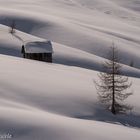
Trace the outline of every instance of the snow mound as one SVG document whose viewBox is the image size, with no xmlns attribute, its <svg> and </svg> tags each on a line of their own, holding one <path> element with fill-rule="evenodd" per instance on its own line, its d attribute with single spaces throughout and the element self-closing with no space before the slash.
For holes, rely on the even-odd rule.
<svg viewBox="0 0 140 140">
<path fill-rule="evenodd" d="M 13 20 L 16 22 L 16 28 L 24 32 L 46 39 L 74 48 L 96 55 L 100 57 L 107 58 L 107 52 L 113 41 L 120 51 L 121 63 L 128 65 L 133 61 L 136 68 L 140 68 L 140 56 L 139 52 L 140 48 L 140 27 L 139 29 L 140 19 L 139 12 L 130 9 L 131 3 L 136 6 L 139 1 L 135 2 L 126 1 L 126 0 L 121 1 L 113 0 L 77 0 L 44 0 L 46 1 L 38 0 L 31 0 L 22 2 L 16 1 L 8 1 L 10 6 L 7 6 L 7 3 L 5 1 L 1 0 L 1 5 L 0 12 L 1 10 L 0 23 L 2 24 L 10 26 Z"/>
<path fill-rule="evenodd" d="M 56 0 L 26 0 L 22 1 L 16 0 L 0 0 L 0 67 L 1 65 L 0 74 L 0 131 L 0 136 L 6 133 L 10 134 L 14 140 L 30 140 L 35 139 L 40 140 L 44 140 L 48 139 L 53 140 L 110 140 L 114 139 L 135 140 L 140 140 L 140 135 L 139 131 L 140 125 L 140 106 L 139 102 L 140 64 L 140 12 L 139 8 L 140 0 Z M 120 115 L 114 116 L 103 107 L 98 101 L 95 87 L 93 82 L 98 80 L 97 71 L 103 71 L 102 64 L 108 57 L 107 53 L 113 41 L 117 47 L 123 66 L 122 73 L 131 77 L 130 79 L 133 83 L 132 90 L 134 91 L 134 95 L 130 97 L 124 102 L 133 106 L 133 111 L 126 115 Z M 47 40 L 51 40 L 53 48 L 53 63 L 52 64 L 20 58 L 22 45 L 28 42 L 42 42 Z M 14 20 L 16 24 L 16 31 L 13 35 L 9 33 L 10 27 Z M 111 132 L 117 135 L 111 135 L 110 132 Z M 129 66 L 133 62 L 133 67 Z"/>
<path fill-rule="evenodd" d="M 97 72 L 79 68 L 53 64 L 48 64 L 41 62 L 30 60 L 23 59 L 0 55 L 0 63 L 1 67 L 0 76 L 0 86 L 1 84 L 0 93 L 0 108 L 1 114 L 0 118 L 1 128 L 2 132 L 8 132 L 12 135 L 15 140 L 33 139 L 37 137 L 39 139 L 45 140 L 46 138 L 50 138 L 53 140 L 69 139 L 67 140 L 75 139 L 83 139 L 91 140 L 95 137 L 97 140 L 120 139 L 131 139 L 138 140 L 140 136 L 139 130 L 130 128 L 123 126 L 124 125 L 131 127 L 140 127 L 139 117 L 140 113 L 139 96 L 138 92 L 139 90 L 139 79 L 132 79 L 134 84 L 134 89 L 137 89 L 134 95 L 127 100 L 128 103 L 134 106 L 134 113 L 130 115 L 126 116 L 121 115 L 116 117 L 109 112 L 106 111 L 102 105 L 98 103 L 96 91 L 92 80 L 97 80 Z M 110 136 L 110 130 L 117 134 Z M 114 123 L 113 125 L 106 122 Z M 103 132 L 101 136 L 101 131 Z M 98 122 L 103 121 L 105 122 Z"/>
</svg>

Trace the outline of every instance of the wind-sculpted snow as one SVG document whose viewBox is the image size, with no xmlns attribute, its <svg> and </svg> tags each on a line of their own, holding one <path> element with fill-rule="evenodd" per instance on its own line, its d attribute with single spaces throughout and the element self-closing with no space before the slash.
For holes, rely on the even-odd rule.
<svg viewBox="0 0 140 140">
<path fill-rule="evenodd" d="M 0 74 L 0 113 L 1 111 L 0 120 L 0 129 L 1 135 L 7 133 L 12 134 L 12 139 L 17 140 L 29 140 L 33 139 L 44 140 L 48 139 L 57 140 L 67 139 L 69 140 L 73 139 L 74 140 L 80 139 L 85 140 L 91 140 L 94 138 L 98 140 L 102 140 L 123 139 L 128 140 L 133 138 L 135 140 L 139 140 L 140 137 L 139 130 L 128 127 L 133 127 L 140 128 L 140 123 L 139 118 L 140 116 L 139 94 L 139 79 L 132 79 L 134 84 L 135 93 L 130 99 L 125 101 L 134 107 L 133 113 L 126 115 L 121 115 L 113 116 L 110 112 L 106 111 L 102 105 L 98 103 L 96 91 L 92 81 L 97 80 L 97 72 L 79 68 L 55 64 L 48 64 L 41 62 L 29 60 L 13 57 L 8 56 L 0 55 L 0 63 L 1 67 Z M 110 135 L 110 131 L 116 134 L 118 135 Z"/>
<path fill-rule="evenodd" d="M 14 140 L 90 140 L 116 140 L 120 139 L 127 140 L 140 140 L 140 135 L 139 131 L 140 125 L 140 103 L 139 105 L 140 62 L 140 0 L 52 0 L 0 0 L 0 76 L 0 138 L 7 134 Z M 98 79 L 97 75 L 99 71 L 103 71 L 102 63 L 108 59 L 108 51 L 113 41 L 119 52 L 120 62 L 123 65 L 122 70 L 122 74 L 129 76 L 133 84 L 132 89 L 135 94 L 131 96 L 124 102 L 133 107 L 133 111 L 126 115 L 119 115 L 115 116 L 106 110 L 103 105 L 99 103 L 94 84 Z M 53 63 L 51 64 L 21 58 L 21 46 L 26 43 L 32 41 L 44 41 L 51 40 L 53 47 Z M 16 24 L 16 32 L 13 34 L 9 33 L 10 29 L 9 27 L 14 21 Z M 133 63 L 133 67 L 128 66 Z"/>
<path fill-rule="evenodd" d="M 12 21 L 16 21 L 16 28 L 21 31 L 49 40 L 51 40 L 60 44 L 71 47 L 102 57 L 107 58 L 108 49 L 111 45 L 113 41 L 120 51 L 121 63 L 128 65 L 134 60 L 134 67 L 140 68 L 140 56 L 139 52 L 140 48 L 140 19 L 139 13 L 123 7 L 122 5 L 126 4 L 127 8 L 130 4 L 130 1 L 124 1 L 124 2 L 112 0 L 113 1 L 105 0 L 107 1 L 101 0 L 48 0 L 40 1 L 42 0 L 26 1 L 23 2 L 19 1 L 13 0 L 6 2 L 1 0 L 0 12 L 0 23 L 9 26 L 11 25 Z M 7 54 L 4 50 L 1 53 Z M 5 4 L 9 2 L 9 6 Z M 19 56 L 17 52 L 14 53 Z"/>
</svg>

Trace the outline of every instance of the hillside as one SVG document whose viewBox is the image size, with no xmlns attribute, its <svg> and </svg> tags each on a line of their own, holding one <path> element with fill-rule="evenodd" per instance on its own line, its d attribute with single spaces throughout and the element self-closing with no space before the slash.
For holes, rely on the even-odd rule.
<svg viewBox="0 0 140 140">
<path fill-rule="evenodd" d="M 54 42 L 93 54 L 97 56 L 107 58 L 108 49 L 112 44 L 113 41 L 120 51 L 121 62 L 128 65 L 134 60 L 134 67 L 140 68 L 139 54 L 140 38 L 140 30 L 139 26 L 140 20 L 139 15 L 139 11 L 129 7 L 134 5 L 138 6 L 139 3 L 131 2 L 124 0 L 124 2 L 119 1 L 115 0 L 90 0 L 86 1 L 82 0 L 46 0 L 44 1 L 40 0 L 28 1 L 20 2 L 15 0 L 5 1 L 1 0 L 0 17 L 0 23 L 6 25 L 10 26 L 12 21 L 15 20 L 16 24 L 16 28 L 22 31 Z M 3 48 L 3 54 L 8 51 Z M 23 39 L 22 39 L 24 41 L 28 41 Z M 9 3 L 9 6 L 6 4 Z M 21 40 L 21 44 L 23 43 Z M 21 45 L 18 46 L 21 47 Z"/>
<path fill-rule="evenodd" d="M 7 134 L 11 134 L 13 140 L 94 140 L 116 140 L 120 139 L 127 140 L 140 140 L 140 102 L 139 104 L 140 65 L 140 0 L 55 0 L 26 0 L 22 1 L 16 0 L 0 0 L 0 76 L 0 136 Z M 103 105 L 99 102 L 95 87 L 94 82 L 98 80 L 98 73 L 104 69 L 102 65 L 108 58 L 108 52 L 113 41 L 119 52 L 120 62 L 123 66 L 121 71 L 125 75 L 129 76 L 130 81 L 133 83 L 132 87 L 133 95 L 128 98 L 125 102 L 133 107 L 133 111 L 126 115 L 113 115 L 105 109 Z M 26 43 L 32 41 L 44 41 L 51 40 L 53 47 L 53 64 L 25 59 L 22 58 L 21 50 L 21 46 Z M 9 33 L 10 27 L 14 20 L 16 24 L 16 30 L 15 34 Z M 133 62 L 133 67 L 130 67 L 131 62 Z"/>
<path fill-rule="evenodd" d="M 97 80 L 97 72 L 92 71 L 74 67 L 69 67 L 61 65 L 48 64 L 30 60 L 20 59 L 12 57 L 1 55 L 0 58 L 1 71 L 0 72 L 0 86 L 1 84 L 0 93 L 0 110 L 1 114 L 0 119 L 1 127 L 1 133 L 8 132 L 13 135 L 13 139 L 16 140 L 35 139 L 44 140 L 48 138 L 52 140 L 60 140 L 65 139 L 69 140 L 73 139 L 92 140 L 94 137 L 98 140 L 126 139 L 130 139 L 138 140 L 140 136 L 139 131 L 140 124 L 139 117 L 140 113 L 139 94 L 139 84 L 140 80 L 136 79 L 132 79 L 134 84 L 133 88 L 136 90 L 135 95 L 132 96 L 126 101 L 134 107 L 133 114 L 129 115 L 123 115 L 113 116 L 110 112 L 106 111 L 102 105 L 98 103 L 96 91 L 92 80 Z M 116 133 L 118 137 L 110 135 L 110 131 Z M 138 129 L 130 128 L 132 127 L 136 127 Z"/>
</svg>

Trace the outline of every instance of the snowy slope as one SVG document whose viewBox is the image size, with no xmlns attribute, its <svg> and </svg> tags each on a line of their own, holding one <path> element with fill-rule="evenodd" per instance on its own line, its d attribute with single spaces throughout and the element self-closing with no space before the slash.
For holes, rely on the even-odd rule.
<svg viewBox="0 0 140 140">
<path fill-rule="evenodd" d="M 58 43 L 52 42 L 54 54 L 53 52 L 53 63 L 63 64 L 66 65 L 82 67 L 87 69 L 91 69 L 101 71 L 103 71 L 103 68 L 102 63 L 107 60 L 103 58 L 93 54 L 77 49 L 63 45 Z M 28 34 L 20 31 L 15 31 L 17 32 L 13 35 L 8 32 L 9 30 L 10 29 L 6 26 L 2 25 L 0 27 L 0 33 L 4 35 L 0 37 L 0 51 L 2 54 L 11 55 L 15 56 L 22 57 L 21 50 L 21 46 L 26 43 L 28 42 L 37 41 L 45 41 L 45 39 L 39 38 L 35 36 L 31 35 Z M 134 77 L 140 77 L 140 70 L 135 68 L 129 67 L 131 66 L 124 65 L 122 70 L 123 74 Z"/>
<path fill-rule="evenodd" d="M 22 1 L 16 0 L 0 0 L 0 67 L 1 65 L 0 74 L 0 135 L 7 133 L 11 134 L 13 140 L 47 140 L 45 139 L 54 140 L 116 140 L 120 139 L 129 140 L 140 140 L 139 130 L 140 126 L 140 102 L 139 104 L 140 63 L 140 0 L 52 0 L 26 0 Z M 106 110 L 98 101 L 96 92 L 93 81 L 98 79 L 97 75 L 98 71 L 103 71 L 102 66 L 102 62 L 106 61 L 108 50 L 113 41 L 118 48 L 121 60 L 123 64 L 122 73 L 134 78 L 129 78 L 133 83 L 132 90 L 134 91 L 134 95 L 128 98 L 125 102 L 133 106 L 133 111 L 128 115 L 119 115 L 115 116 Z M 44 41 L 51 40 L 53 45 L 54 54 L 53 55 L 53 64 L 23 59 L 22 60 L 21 49 L 22 44 L 31 41 Z M 9 27 L 14 19 L 16 23 L 16 33 L 13 35 L 9 33 Z M 129 66 L 133 60 L 134 68 Z"/>
<path fill-rule="evenodd" d="M 1 84 L 0 93 L 0 113 L 1 111 L 0 120 L 1 125 L 0 128 L 3 132 L 8 132 L 13 135 L 13 140 L 25 140 L 34 139 L 43 140 L 47 139 L 56 140 L 60 140 L 64 139 L 71 140 L 75 140 L 79 139 L 86 140 L 92 140 L 93 138 L 98 140 L 127 139 L 127 140 L 131 139 L 138 140 L 140 137 L 139 130 L 130 128 L 123 125 L 130 125 L 132 127 L 140 127 L 139 117 L 140 113 L 139 94 L 139 88 L 138 84 L 140 81 L 137 79 L 132 79 L 134 83 L 134 88 L 137 89 L 134 96 L 127 100 L 128 103 L 134 106 L 134 110 L 132 115 L 125 116 L 121 115 L 116 117 L 109 112 L 104 110 L 101 104 L 98 103 L 97 96 L 95 88 L 92 81 L 97 79 L 97 72 L 92 71 L 78 68 L 74 67 L 69 67 L 61 65 L 52 64 L 48 64 L 30 60 L 21 59 L 0 55 L 0 63 L 1 67 L 0 76 L 0 86 Z M 112 133 L 116 133 L 116 135 L 110 135 L 110 130 Z M 117 124 L 110 124 L 106 122 L 111 122 Z M 122 125 L 117 125 L 120 123 L 124 124 Z M 92 119 L 90 120 L 84 120 L 86 119 Z M 97 120 L 99 121 L 92 121 Z"/>
<path fill-rule="evenodd" d="M 139 12 L 136 11 L 129 8 L 132 4 L 127 1 L 121 2 L 114 0 L 78 0 L 33 0 L 28 1 L 20 2 L 22 1 L 11 0 L 6 2 L 1 0 L 0 17 L 0 23 L 10 26 L 12 20 L 16 20 L 17 28 L 20 30 L 34 35 L 43 38 L 51 40 L 60 44 L 79 49 L 92 54 L 107 58 L 106 54 L 113 41 L 120 50 L 120 54 L 122 63 L 130 65 L 131 61 L 134 61 L 134 67 L 140 68 L 140 56 L 139 52 L 140 40 L 140 29 L 139 27 L 140 23 Z M 137 5 L 138 1 L 136 4 L 133 1 L 133 5 Z M 6 4 L 9 3 L 9 6 Z M 122 6 L 125 5 L 126 7 Z"/>
</svg>

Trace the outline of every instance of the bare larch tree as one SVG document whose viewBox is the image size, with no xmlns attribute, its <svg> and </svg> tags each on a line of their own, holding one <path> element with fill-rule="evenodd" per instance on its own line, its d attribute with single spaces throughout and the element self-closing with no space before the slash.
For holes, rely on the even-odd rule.
<svg viewBox="0 0 140 140">
<path fill-rule="evenodd" d="M 13 20 L 10 26 L 10 31 L 8 31 L 12 34 L 16 33 L 15 32 L 16 26 L 15 20 Z"/>
<path fill-rule="evenodd" d="M 98 75 L 100 80 L 99 82 L 95 82 L 96 87 L 98 95 L 101 102 L 107 104 L 108 109 L 114 114 L 121 113 L 126 113 L 126 111 L 133 109 L 128 105 L 122 103 L 128 96 L 132 95 L 132 92 L 128 92 L 128 90 L 131 86 L 132 84 L 133 83 L 128 81 L 128 77 L 122 75 L 120 69 L 121 71 L 122 66 L 123 65 L 119 64 L 118 52 L 117 48 L 113 44 L 111 48 L 110 47 L 109 56 L 109 60 L 105 62 L 104 63 L 103 65 L 105 72 L 102 72 Z"/>
</svg>

